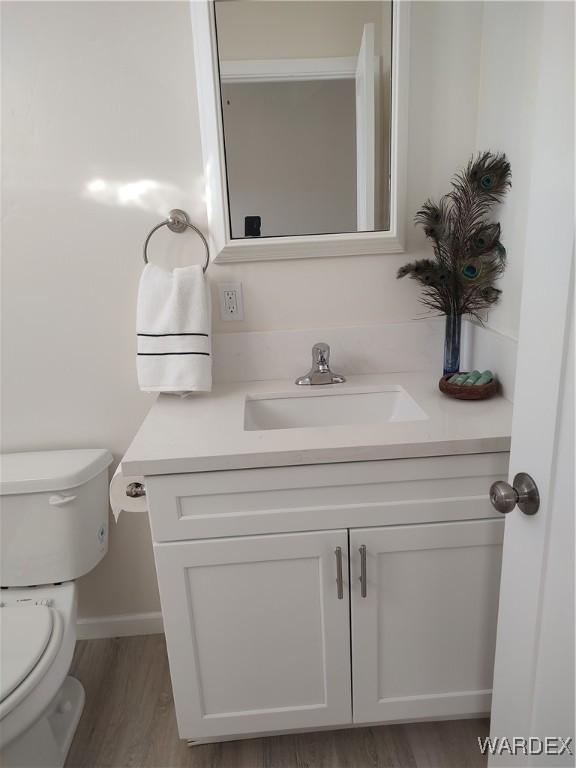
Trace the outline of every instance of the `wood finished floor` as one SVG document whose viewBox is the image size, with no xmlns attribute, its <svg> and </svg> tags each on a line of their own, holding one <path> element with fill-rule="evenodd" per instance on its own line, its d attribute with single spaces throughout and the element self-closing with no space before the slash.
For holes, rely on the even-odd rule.
<svg viewBox="0 0 576 768">
<path fill-rule="evenodd" d="M 67 768 L 388 768 L 483 768 L 487 763 L 478 750 L 477 737 L 488 735 L 488 720 L 466 720 L 385 726 L 272 737 L 199 746 L 189 748 L 178 738 L 165 644 L 163 635 L 78 642 L 71 673 L 81 680 L 86 690 L 86 705 L 66 764 Z"/>
</svg>

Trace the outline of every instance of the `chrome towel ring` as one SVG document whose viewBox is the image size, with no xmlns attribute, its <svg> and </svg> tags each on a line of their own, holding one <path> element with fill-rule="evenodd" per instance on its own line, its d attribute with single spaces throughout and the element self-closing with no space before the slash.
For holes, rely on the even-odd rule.
<svg viewBox="0 0 576 768">
<path fill-rule="evenodd" d="M 191 223 L 186 212 L 180 209 L 174 209 L 170 211 L 168 218 L 157 225 L 151 230 L 145 240 L 143 250 L 143 258 L 145 263 L 148 264 L 147 248 L 152 235 L 159 229 L 166 226 L 173 232 L 178 233 L 182 233 L 189 229 L 193 229 L 203 242 L 206 253 L 206 259 L 203 268 L 204 274 L 208 267 L 210 259 L 209 247 L 205 237 L 199 229 Z"/>
</svg>

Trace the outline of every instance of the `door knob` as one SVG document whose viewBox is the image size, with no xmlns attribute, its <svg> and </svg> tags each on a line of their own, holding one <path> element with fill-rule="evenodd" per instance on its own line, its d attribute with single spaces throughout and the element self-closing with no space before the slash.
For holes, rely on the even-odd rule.
<svg viewBox="0 0 576 768">
<path fill-rule="evenodd" d="M 522 512 L 527 515 L 533 515 L 537 513 L 540 505 L 540 499 L 538 489 L 534 481 L 531 476 L 525 473 L 519 473 L 514 477 L 513 486 L 504 481 L 498 481 L 492 484 L 490 491 L 490 500 L 494 508 L 498 511 L 505 514 L 511 512 L 517 504 Z"/>
</svg>

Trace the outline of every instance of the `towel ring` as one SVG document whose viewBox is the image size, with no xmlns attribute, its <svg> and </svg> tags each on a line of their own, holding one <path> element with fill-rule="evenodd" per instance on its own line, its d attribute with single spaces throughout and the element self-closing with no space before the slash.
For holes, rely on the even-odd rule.
<svg viewBox="0 0 576 768">
<path fill-rule="evenodd" d="M 209 247 L 205 237 L 199 229 L 191 223 L 186 212 L 180 209 L 174 209 L 170 211 L 168 218 L 157 225 L 150 231 L 145 240 L 143 250 L 143 257 L 145 264 L 149 263 L 147 252 L 148 244 L 153 234 L 162 227 L 166 226 L 173 232 L 178 233 L 182 233 L 191 228 L 200 238 L 204 245 L 206 253 L 206 260 L 202 269 L 205 274 L 210 260 Z"/>
</svg>

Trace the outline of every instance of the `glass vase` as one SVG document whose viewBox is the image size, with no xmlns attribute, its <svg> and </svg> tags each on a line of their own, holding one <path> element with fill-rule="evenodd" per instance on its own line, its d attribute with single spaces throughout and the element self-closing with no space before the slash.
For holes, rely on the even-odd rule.
<svg viewBox="0 0 576 768">
<path fill-rule="evenodd" d="M 451 375 L 459 371 L 460 365 L 461 330 L 462 318 L 461 314 L 451 313 L 453 314 L 446 315 L 443 376 Z"/>
</svg>

